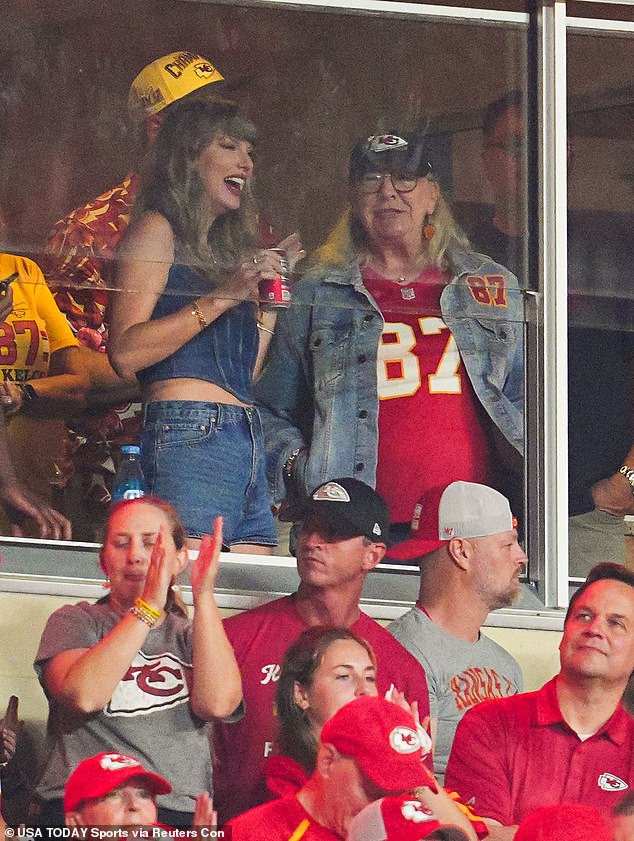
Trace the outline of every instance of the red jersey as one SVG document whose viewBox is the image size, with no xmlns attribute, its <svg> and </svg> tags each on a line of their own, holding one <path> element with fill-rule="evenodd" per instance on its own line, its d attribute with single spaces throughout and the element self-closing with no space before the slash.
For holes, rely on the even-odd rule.
<svg viewBox="0 0 634 841">
<path fill-rule="evenodd" d="M 373 297 L 385 320 L 377 358 L 377 387 L 379 399 L 378 459 L 376 489 L 387 502 L 392 523 L 410 522 L 416 504 L 428 488 L 458 480 L 488 484 L 488 445 L 479 417 L 478 403 L 453 336 L 442 319 L 440 297 L 448 278 L 435 268 L 427 268 L 415 282 L 405 285 L 385 279 L 368 267 L 362 267 L 363 283 Z"/>
<path fill-rule="evenodd" d="M 266 776 L 268 788 L 273 795 L 283 797 L 296 792 L 308 781 L 308 775 L 302 766 L 294 760 L 284 755 L 278 755 L 268 758 L 266 765 Z M 459 795 L 451 790 L 446 792 L 456 805 L 468 818 L 479 839 L 486 838 L 489 834 L 488 829 L 482 819 L 474 814 L 472 810 L 461 801 Z"/>
<path fill-rule="evenodd" d="M 251 810 L 231 821 L 229 825 L 232 841 L 256 841 L 264 839 L 268 841 L 340 841 L 340 837 L 314 820 L 293 794 Z"/>
<path fill-rule="evenodd" d="M 262 606 L 228 618 L 224 622 L 224 628 L 233 647 L 242 676 L 244 701 L 246 710 L 244 717 L 236 723 L 217 723 L 214 727 L 217 763 L 214 778 L 214 805 L 219 811 L 220 824 L 269 799 L 264 772 L 265 759 L 272 753 L 277 733 L 274 711 L 275 692 L 283 658 L 287 649 L 306 627 L 297 612 L 293 597 L 289 596 L 268 603 Z M 385 628 L 362 612 L 360 617 L 351 627 L 352 631 L 369 642 L 374 649 L 378 665 L 377 684 L 379 694 L 384 694 L 392 683 L 403 692 L 409 702 L 417 701 L 421 720 L 429 714 L 429 698 L 424 670 L 418 662 Z"/>
<path fill-rule="evenodd" d="M 594 734 L 583 740 L 566 723 L 559 707 L 554 678 L 538 691 L 480 703 L 467 712 L 458 727 L 445 777 L 446 785 L 456 790 L 482 816 L 495 819 L 504 825 L 517 825 L 536 807 L 567 802 L 589 805 L 608 815 L 634 781 L 634 721 L 620 704 L 609 720 Z"/>
</svg>

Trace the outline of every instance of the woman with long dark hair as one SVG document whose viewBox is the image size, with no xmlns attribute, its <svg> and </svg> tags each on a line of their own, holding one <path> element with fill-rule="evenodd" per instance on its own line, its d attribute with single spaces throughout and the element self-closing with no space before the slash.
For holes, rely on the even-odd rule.
<svg viewBox="0 0 634 841">
<path fill-rule="evenodd" d="M 276 707 L 279 724 L 278 753 L 268 760 L 267 783 L 272 793 L 278 796 L 287 795 L 301 788 L 314 771 L 323 725 L 344 705 L 364 695 L 374 696 L 378 694 L 376 682 L 376 660 L 371 644 L 345 628 L 315 627 L 304 631 L 286 652 L 276 691 Z M 463 811 L 439 785 L 436 794 L 428 788 L 417 789 L 416 795 L 442 822 L 462 827 L 472 840 L 476 832 Z M 397 688 L 392 687 L 387 698 L 408 710 L 419 724 L 417 703 L 410 705 Z M 487 831 L 479 821 L 473 824 L 484 835 Z M 422 742 L 426 739 L 423 728 L 418 726 Z"/>
</svg>

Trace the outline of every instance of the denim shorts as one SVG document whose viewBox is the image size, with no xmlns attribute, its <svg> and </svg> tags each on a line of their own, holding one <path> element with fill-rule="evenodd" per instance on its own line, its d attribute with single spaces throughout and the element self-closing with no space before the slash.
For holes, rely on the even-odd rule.
<svg viewBox="0 0 634 841">
<path fill-rule="evenodd" d="M 156 494 L 171 503 L 180 514 L 189 536 L 198 538 L 213 530 L 214 518 L 218 515 L 224 516 L 223 543 L 229 546 L 246 543 L 275 547 L 277 539 L 266 475 L 264 442 L 260 418 L 256 408 L 198 401 L 156 401 L 145 405 L 144 424 L 141 439 L 141 462 L 149 493 Z"/>
</svg>

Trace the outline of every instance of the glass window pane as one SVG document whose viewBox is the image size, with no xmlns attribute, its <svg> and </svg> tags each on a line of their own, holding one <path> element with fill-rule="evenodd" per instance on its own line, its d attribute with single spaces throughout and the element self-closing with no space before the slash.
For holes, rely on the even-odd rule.
<svg viewBox="0 0 634 841">
<path fill-rule="evenodd" d="M 65 419 L 30 419 L 18 436 L 20 474 L 73 517 L 75 538 L 94 541 L 121 446 L 138 438 L 138 405 L 133 387 L 116 384 L 106 362 L 108 313 L 104 314 L 113 275 L 113 257 L 132 202 L 127 174 L 140 172 L 147 143 L 143 130 L 128 120 L 126 101 L 131 80 L 145 64 L 173 49 L 196 50 L 221 70 L 240 105 L 253 116 L 259 130 L 254 188 L 261 213 L 277 239 L 298 230 L 309 254 L 323 242 L 349 201 L 347 172 L 349 148 L 371 133 L 407 127 L 424 129 L 440 187 L 475 245 L 516 272 L 521 286 L 528 284 L 522 237 L 526 222 L 526 141 L 520 131 L 486 142 L 481 129 L 488 104 L 512 90 L 526 90 L 527 27 L 522 22 L 442 19 L 188 2 L 107 3 L 86 2 L 43 11 L 40 4 L 21 3 L 19 14 L 7 15 L 1 47 L 6 79 L 1 90 L 4 127 L 0 156 L 0 203 L 5 217 L 4 248 L 40 262 L 49 282 L 58 283 L 57 301 L 70 317 L 93 381 L 89 413 L 66 412 L 74 450 L 70 459 L 65 452 Z M 489 452 L 491 479 L 512 496 L 514 510 L 525 524 L 520 460 L 473 397 L 479 425 L 494 433 Z M 480 238 L 500 207 L 500 173 L 512 171 L 505 191 L 508 212 L 515 214 L 521 257 Z M 471 282 L 468 300 L 496 313 L 506 305 L 495 274 Z M 71 237 L 66 220 L 51 233 L 58 220 L 99 196 L 104 198 L 76 217 Z M 449 451 L 456 446 L 451 437 L 438 438 Z M 92 239 L 95 227 L 100 229 L 100 246 Z M 525 120 L 525 104 L 520 103 L 519 121 Z M 496 8 L 518 9 L 518 5 L 496 4 Z M 498 323 L 499 340 L 509 343 Z M 124 184 L 113 196 L 107 191 Z"/>
<path fill-rule="evenodd" d="M 634 70 L 634 34 L 626 31 L 600 34 L 578 30 L 568 34 L 569 189 L 568 248 L 569 332 L 569 430 L 570 574 L 581 578 L 598 561 L 624 561 L 624 516 L 634 514 L 634 495 L 626 476 L 618 472 L 623 465 L 630 465 L 634 452 L 632 448 L 632 362 L 634 358 L 634 314 L 631 269 L 634 251 L 632 199 L 634 183 Z"/>
</svg>

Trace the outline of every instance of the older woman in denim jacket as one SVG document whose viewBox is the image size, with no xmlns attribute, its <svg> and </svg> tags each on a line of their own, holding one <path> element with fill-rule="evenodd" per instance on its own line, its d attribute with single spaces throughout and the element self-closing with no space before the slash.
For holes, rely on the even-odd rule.
<svg viewBox="0 0 634 841">
<path fill-rule="evenodd" d="M 293 519 L 293 501 L 334 476 L 353 476 L 377 488 L 389 505 L 395 540 L 405 539 L 416 504 L 427 488 L 460 479 L 494 484 L 501 450 L 518 469 L 523 451 L 524 342 L 522 297 L 515 277 L 490 259 L 474 252 L 454 221 L 434 175 L 423 135 L 395 133 L 369 136 L 351 151 L 349 172 L 350 206 L 312 261 L 312 266 L 293 290 L 293 305 L 278 321 L 268 364 L 256 390 L 264 423 L 269 480 L 283 519 Z"/>
</svg>

